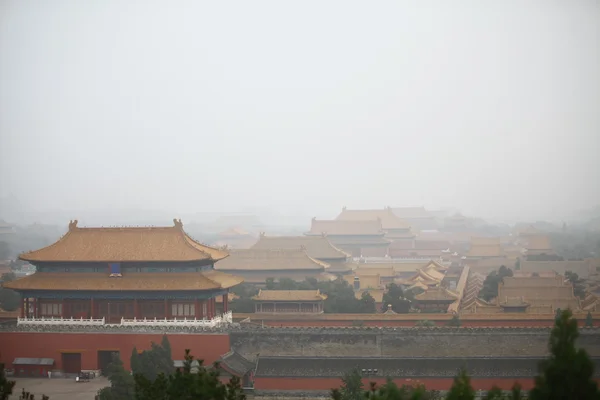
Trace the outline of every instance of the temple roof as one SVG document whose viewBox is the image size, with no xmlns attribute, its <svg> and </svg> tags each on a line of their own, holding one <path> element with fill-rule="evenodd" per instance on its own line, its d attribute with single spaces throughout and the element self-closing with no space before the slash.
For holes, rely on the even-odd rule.
<svg viewBox="0 0 600 400">
<path fill-rule="evenodd" d="M 239 277 L 217 271 L 212 270 L 204 272 L 184 273 L 129 273 L 119 277 L 110 277 L 104 273 L 70 273 L 38 272 L 14 281 L 4 283 L 3 287 L 18 290 L 54 290 L 77 291 L 120 291 L 124 290 L 141 291 L 182 291 L 226 289 L 242 283 L 243 279 Z"/>
<path fill-rule="evenodd" d="M 260 290 L 258 294 L 252 298 L 255 300 L 262 301 L 321 301 L 325 300 L 328 296 L 321 294 L 319 290 Z"/>
<path fill-rule="evenodd" d="M 529 250 L 553 250 L 549 240 L 548 236 L 542 235 L 533 235 L 528 238 L 527 241 L 528 242 L 526 248 Z"/>
<path fill-rule="evenodd" d="M 234 374 L 239 377 L 243 376 L 247 373 L 252 370 L 256 367 L 255 363 L 248 360 L 238 353 L 234 351 L 230 351 L 224 355 L 217 361 L 221 367 L 230 373 Z"/>
<path fill-rule="evenodd" d="M 467 257 L 500 257 L 503 255 L 500 243 L 495 245 L 473 245 L 467 254 Z"/>
<path fill-rule="evenodd" d="M 415 299 L 419 301 L 452 301 L 456 300 L 458 296 L 446 289 L 442 287 L 436 287 L 434 288 L 430 288 L 426 291 L 415 296 Z"/>
<path fill-rule="evenodd" d="M 283 270 L 323 270 L 329 267 L 329 264 L 322 262 L 310 257 L 304 249 L 280 249 L 276 250 L 260 249 L 248 249 L 232 250 L 230 256 L 214 266 L 220 270 L 270 271 Z"/>
<path fill-rule="evenodd" d="M 228 256 L 226 251 L 207 246 L 195 241 L 184 232 L 181 220 L 174 220 L 174 226 L 168 227 L 79 228 L 76 220 L 70 223 L 68 232 L 60 239 L 51 245 L 38 250 L 20 254 L 20 259 L 32 262 L 105 262 L 176 261 L 184 262 L 189 261 L 210 260 L 215 261 L 220 260 Z"/>
<path fill-rule="evenodd" d="M 311 257 L 317 259 L 345 259 L 351 256 L 342 250 L 336 247 L 323 235 L 319 236 L 267 236 L 261 234 L 258 242 L 251 247 L 252 249 L 271 250 L 277 250 L 281 249 L 290 250 L 305 249 L 307 254 Z"/>
<path fill-rule="evenodd" d="M 355 235 L 378 236 L 383 236 L 385 233 L 382 227 L 382 221 L 378 219 L 374 218 L 371 220 L 318 220 L 313 217 L 310 231 L 305 234 L 310 236 L 315 235 Z"/>
<path fill-rule="evenodd" d="M 382 229 L 386 230 L 401 229 L 410 230 L 410 224 L 404 220 L 395 215 L 389 207 L 382 209 L 356 210 L 349 210 L 344 207 L 336 219 L 339 221 L 371 221 L 379 219 L 381 222 Z"/>
</svg>

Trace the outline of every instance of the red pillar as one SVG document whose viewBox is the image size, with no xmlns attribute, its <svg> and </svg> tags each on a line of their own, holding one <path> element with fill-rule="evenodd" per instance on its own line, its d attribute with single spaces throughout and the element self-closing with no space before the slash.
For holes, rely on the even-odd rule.
<svg viewBox="0 0 600 400">
<path fill-rule="evenodd" d="M 133 303 L 134 318 L 139 319 L 139 307 L 137 298 L 134 298 Z"/>
<path fill-rule="evenodd" d="M 94 311 L 95 305 L 94 300 L 92 297 L 90 300 L 90 318 L 93 319 L 94 319 L 95 315 L 95 309 Z"/>
<path fill-rule="evenodd" d="M 33 317 L 36 318 L 38 317 L 38 303 L 37 298 L 34 298 L 33 301 Z"/>
<path fill-rule="evenodd" d="M 224 314 L 228 312 L 228 293 L 227 293 L 223 295 L 223 312 Z"/>
<path fill-rule="evenodd" d="M 169 319 L 168 300 L 166 299 L 164 299 L 164 317 L 167 319 Z"/>
<path fill-rule="evenodd" d="M 198 319 L 200 319 L 200 303 L 198 299 L 196 298 L 194 301 L 195 318 Z"/>
<path fill-rule="evenodd" d="M 25 298 L 22 298 L 21 303 L 21 311 L 20 309 L 21 318 L 24 318 L 25 316 Z"/>
<path fill-rule="evenodd" d="M 63 298 L 61 301 L 61 318 L 64 318 L 65 314 L 65 302 Z"/>
</svg>

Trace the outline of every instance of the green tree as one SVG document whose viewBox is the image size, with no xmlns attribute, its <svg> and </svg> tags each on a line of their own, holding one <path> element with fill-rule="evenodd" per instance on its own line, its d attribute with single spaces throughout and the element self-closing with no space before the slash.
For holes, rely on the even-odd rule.
<svg viewBox="0 0 600 400">
<path fill-rule="evenodd" d="M 459 327 L 461 326 L 461 322 L 458 315 L 453 315 L 451 319 L 448 321 L 446 325 L 452 327 Z"/>
<path fill-rule="evenodd" d="M 499 269 L 498 271 L 492 271 L 486 278 L 483 283 L 483 286 L 479 293 L 479 297 L 485 299 L 483 300 L 489 301 L 494 298 L 498 297 L 498 285 L 503 281 L 504 277 L 508 277 L 513 276 L 512 270 L 503 265 Z"/>
<path fill-rule="evenodd" d="M 4 364 L 0 364 L 0 400 L 8 400 L 10 396 L 13 392 L 14 387 L 16 383 L 15 381 L 11 381 L 6 378 L 5 373 Z"/>
<path fill-rule="evenodd" d="M 472 387 L 470 382 L 470 378 L 464 368 L 459 371 L 459 373 L 454 379 L 453 384 L 449 391 L 447 395 L 446 400 L 475 400 L 475 391 Z"/>
<path fill-rule="evenodd" d="M 515 270 L 519 271 L 521 268 L 521 262 L 520 258 L 517 258 L 516 262 L 515 263 Z"/>
<path fill-rule="evenodd" d="M 364 386 L 362 380 L 362 376 L 360 370 L 357 368 L 353 368 L 353 369 L 345 373 L 342 378 L 342 385 L 340 389 L 336 389 L 332 390 L 332 397 L 335 398 L 338 394 L 338 400 L 362 400 L 364 397 Z"/>
<path fill-rule="evenodd" d="M 550 335 L 549 345 L 550 357 L 541 363 L 539 374 L 535 380 L 535 386 L 528 397 L 532 400 L 559 400 L 600 399 L 600 394 L 596 383 L 593 378 L 594 370 L 594 365 L 585 350 L 576 348 L 575 343 L 578 335 L 577 321 L 573 318 L 570 310 L 562 311 Z"/>
<path fill-rule="evenodd" d="M 522 387 L 519 383 L 515 382 L 515 383 L 511 389 L 511 393 L 509 397 L 508 396 L 508 400 L 521 400 L 525 399 L 525 397 L 522 391 Z"/>
<path fill-rule="evenodd" d="M 362 313 L 375 313 L 376 311 L 375 300 L 371 295 L 369 292 L 366 291 L 362 293 L 361 298 L 358 303 L 358 308 L 357 312 Z"/>
<path fill-rule="evenodd" d="M 142 370 L 140 363 L 139 353 L 136 347 L 134 345 L 130 358 L 130 366 L 131 370 L 134 375 L 137 373 L 141 373 L 141 368 Z"/>
<path fill-rule="evenodd" d="M 484 400 L 502 400 L 505 398 L 501 389 L 495 386 L 493 386 L 486 394 L 483 399 Z"/>
<path fill-rule="evenodd" d="M 134 397 L 134 391 L 135 389 L 133 376 L 125 370 L 122 362 L 118 354 L 119 353 L 113 353 L 112 360 L 107 369 L 107 376 L 111 385 L 98 391 L 98 400 L 132 400 Z"/>
<path fill-rule="evenodd" d="M 151 343 L 151 349 L 143 351 L 137 355 L 137 360 L 132 362 L 132 367 L 135 366 L 138 370 L 133 370 L 134 375 L 143 375 L 147 380 L 154 381 L 161 374 L 165 376 L 171 375 L 174 371 L 174 363 L 172 359 L 170 344 L 166 335 L 163 335 L 161 344 Z M 132 354 L 132 358 L 136 358 L 134 354 Z"/>
<path fill-rule="evenodd" d="M 588 311 L 585 322 L 585 327 L 590 328 L 594 327 L 593 326 L 593 318 L 590 311 Z"/>
<path fill-rule="evenodd" d="M 565 278 L 569 280 L 573 287 L 574 294 L 576 297 L 583 298 L 585 297 L 585 291 L 584 280 L 580 279 L 577 273 L 575 273 L 571 271 L 566 271 L 565 274 Z"/>
<path fill-rule="evenodd" d="M 271 277 L 270 277 L 266 279 L 266 289 L 269 290 L 274 290 L 275 288 L 276 282 L 275 284 L 275 279 Z"/>
<path fill-rule="evenodd" d="M 387 291 L 383 297 L 382 311 L 385 312 L 390 304 L 391 304 L 393 311 L 397 313 L 408 313 L 410 310 L 411 303 L 406 297 L 404 293 L 402 288 L 394 283 L 392 283 L 387 286 Z"/>
<path fill-rule="evenodd" d="M 200 399 L 223 400 L 246 400 L 242 390 L 239 378 L 233 376 L 227 384 L 223 384 L 219 378 L 219 367 L 216 363 L 212 369 L 198 368 L 198 372 L 192 373 L 192 364 L 194 360 L 189 351 L 190 350 L 186 350 L 184 365 L 183 369 L 178 369 L 171 375 L 159 374 L 155 380 L 150 380 L 142 375 L 135 375 L 135 391 L 137 400 L 191 400 Z"/>
</svg>

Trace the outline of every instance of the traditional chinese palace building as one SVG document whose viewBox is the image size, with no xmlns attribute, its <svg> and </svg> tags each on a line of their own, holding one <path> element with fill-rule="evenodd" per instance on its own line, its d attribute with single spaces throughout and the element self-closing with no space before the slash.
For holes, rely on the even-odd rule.
<svg viewBox="0 0 600 400">
<path fill-rule="evenodd" d="M 342 211 L 335 220 L 342 221 L 370 221 L 377 220 L 381 221 L 381 227 L 385 233 L 385 238 L 391 241 L 400 241 L 411 240 L 415 238 L 414 234 L 411 230 L 410 224 L 395 215 L 390 207 L 382 209 L 358 210 L 350 210 L 345 207 L 343 207 Z"/>
<path fill-rule="evenodd" d="M 306 236 L 326 236 L 329 241 L 337 247 L 352 255 L 354 257 L 383 257 L 387 255 L 390 241 L 385 238 L 386 233 L 382 226 L 382 220 L 374 218 L 371 220 L 318 220 L 314 217 L 311 222 L 311 230 L 305 233 Z"/>
<path fill-rule="evenodd" d="M 37 266 L 37 273 L 3 285 L 22 294 L 23 301 L 19 323 L 27 323 L 49 318 L 62 319 L 86 319 L 95 324 L 113 324 L 142 325 L 151 323 L 143 320 L 187 320 L 211 321 L 216 318 L 216 299 L 221 296 L 223 313 L 227 313 L 228 292 L 230 288 L 242 282 L 242 278 L 214 270 L 214 264 L 229 255 L 222 250 L 210 247 L 195 241 L 184 232 L 181 220 L 174 220 L 174 226 L 168 227 L 85 228 L 77 226 L 77 221 L 72 221 L 66 234 L 55 243 L 42 249 L 22 254 L 20 258 Z"/>
<path fill-rule="evenodd" d="M 328 273 L 343 274 L 349 272 L 353 266 L 348 263 L 349 254 L 334 246 L 324 235 L 316 236 L 267 236 L 263 233 L 261 233 L 258 241 L 252 247 L 252 249 L 263 250 L 292 250 L 305 249 L 307 255 L 312 258 L 323 262 L 329 264 Z"/>
</svg>

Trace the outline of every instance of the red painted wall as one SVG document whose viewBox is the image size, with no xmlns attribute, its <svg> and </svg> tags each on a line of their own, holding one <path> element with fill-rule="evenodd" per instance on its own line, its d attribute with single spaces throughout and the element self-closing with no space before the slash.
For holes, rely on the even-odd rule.
<svg viewBox="0 0 600 400">
<path fill-rule="evenodd" d="M 333 388 L 339 388 L 342 383 L 340 378 L 287 378 L 255 377 L 255 388 L 263 390 L 329 390 Z M 488 378 L 486 379 L 471 379 L 471 383 L 474 389 L 479 390 L 489 390 L 495 385 L 502 389 L 507 390 L 511 389 L 515 382 L 519 382 L 524 390 L 528 390 L 532 388 L 534 384 L 534 379 L 516 379 L 494 378 Z M 408 385 L 423 384 L 429 390 L 447 390 L 453 385 L 453 378 L 427 378 L 423 379 L 395 379 L 394 382 L 398 385 Z M 387 380 L 379 378 L 380 379 L 363 379 L 364 386 L 368 389 L 370 381 L 382 386 Z"/>
<path fill-rule="evenodd" d="M 121 334 L 103 333 L 99 334 L 83 333 L 41 333 L 19 332 L 0 332 L 0 361 L 11 367 L 14 359 L 18 357 L 43 358 L 52 358 L 56 361 L 55 368 L 62 369 L 61 352 L 81 352 L 82 370 L 98 369 L 98 350 L 119 350 L 125 368 L 129 369 L 130 356 L 134 346 L 139 350 L 149 349 L 152 341 L 159 343 L 162 339 L 162 334 Z M 204 360 L 204 364 L 211 364 L 224 354 L 230 351 L 230 342 L 228 334 L 213 334 L 209 335 L 197 334 L 169 334 L 168 336 L 172 349 L 173 358 L 177 360 L 183 360 L 185 349 L 190 349 L 192 354 L 195 358 Z"/>
</svg>

